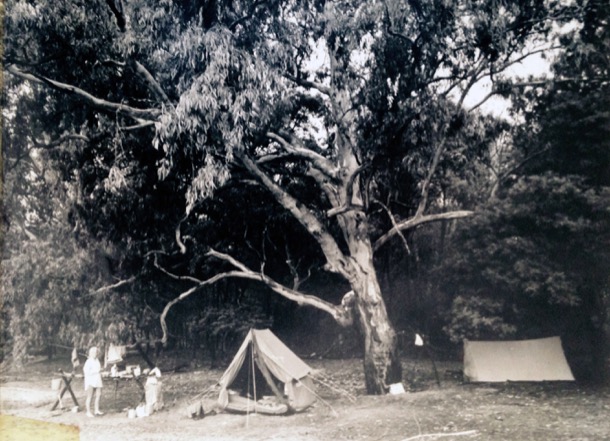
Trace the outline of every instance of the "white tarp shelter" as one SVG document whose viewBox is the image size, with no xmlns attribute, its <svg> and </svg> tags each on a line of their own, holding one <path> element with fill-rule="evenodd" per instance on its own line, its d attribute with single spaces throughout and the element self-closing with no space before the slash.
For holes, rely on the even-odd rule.
<svg viewBox="0 0 610 441">
<path fill-rule="evenodd" d="M 291 411 L 300 411 L 310 406 L 316 399 L 313 382 L 310 376 L 311 368 L 293 352 L 278 338 L 269 329 L 259 330 L 251 329 L 234 358 L 219 381 L 220 391 L 218 402 L 223 409 L 245 412 L 257 412 L 273 414 L 279 414 Z M 265 390 L 272 396 L 264 396 Z"/>
<path fill-rule="evenodd" d="M 560 338 L 556 337 L 538 339 L 517 341 L 474 341 L 464 340 L 464 375 L 467 380 L 473 382 L 540 381 L 575 381 L 564 354 Z"/>
</svg>

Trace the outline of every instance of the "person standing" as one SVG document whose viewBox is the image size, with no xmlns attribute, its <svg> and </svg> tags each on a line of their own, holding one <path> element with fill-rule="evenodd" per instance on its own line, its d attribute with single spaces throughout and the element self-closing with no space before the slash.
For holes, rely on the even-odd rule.
<svg viewBox="0 0 610 441">
<path fill-rule="evenodd" d="M 98 359 L 98 347 L 91 347 L 88 354 L 88 358 L 83 367 L 84 379 L 84 385 L 86 393 L 86 408 L 88 417 L 93 417 L 96 415 L 103 415 L 99 408 L 102 386 L 101 365 Z M 95 394 L 94 413 L 91 412 L 91 402 L 94 394 Z"/>
</svg>

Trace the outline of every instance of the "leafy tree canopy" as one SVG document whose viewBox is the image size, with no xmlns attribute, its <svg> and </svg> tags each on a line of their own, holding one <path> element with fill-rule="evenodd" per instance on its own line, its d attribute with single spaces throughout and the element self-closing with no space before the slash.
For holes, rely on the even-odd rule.
<svg viewBox="0 0 610 441">
<path fill-rule="evenodd" d="M 373 263 L 374 251 L 401 233 L 430 223 L 470 217 L 473 200 L 452 183 L 482 179 L 481 166 L 489 160 L 487 147 L 502 130 L 495 125 L 484 131 L 485 119 L 463 103 L 475 84 L 483 78 L 492 79 L 494 95 L 511 89 L 504 72 L 512 65 L 555 46 L 552 26 L 582 17 L 587 10 L 577 2 L 567 5 L 552 1 L 348 1 L 129 1 L 112 0 L 55 4 L 14 0 L 7 2 L 6 68 L 12 82 L 27 81 L 40 107 L 34 114 L 42 121 L 46 142 L 61 144 L 56 154 L 65 180 L 73 181 L 82 196 L 74 203 L 75 214 L 97 238 L 103 236 L 132 247 L 135 257 L 149 256 L 166 276 L 194 284 L 166 306 L 161 316 L 164 320 L 171 306 L 217 280 L 233 276 L 265 283 L 271 290 L 291 300 L 323 310 L 344 325 L 356 323 L 364 336 L 366 390 L 379 394 L 400 377 L 396 335 L 389 320 Z M 227 187 L 246 195 L 257 195 L 262 188 L 273 203 L 260 214 L 279 211 L 292 220 L 283 222 L 311 241 L 324 268 L 343 280 L 351 289 L 340 303 L 309 295 L 272 277 L 263 264 L 254 270 L 248 259 L 237 260 L 230 243 L 219 241 L 205 255 L 224 265 L 223 272 L 205 280 L 182 272 L 194 247 L 208 248 L 207 236 L 188 235 L 209 222 L 210 199 L 218 203 Z M 77 138 L 85 144 L 72 152 L 62 140 Z"/>
</svg>

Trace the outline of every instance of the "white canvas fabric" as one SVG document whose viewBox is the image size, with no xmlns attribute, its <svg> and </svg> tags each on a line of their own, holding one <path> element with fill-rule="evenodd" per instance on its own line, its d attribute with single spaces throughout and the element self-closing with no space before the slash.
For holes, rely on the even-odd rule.
<svg viewBox="0 0 610 441">
<path fill-rule="evenodd" d="M 255 341 L 258 352 L 273 375 L 285 383 L 294 379 L 299 379 L 307 376 L 312 369 L 305 363 L 268 329 L 264 330 L 251 330 L 252 336 Z"/>
<path fill-rule="evenodd" d="M 272 375 L 284 384 L 284 392 L 292 409 L 296 411 L 302 410 L 310 406 L 316 398 L 313 388 L 313 383 L 309 377 L 311 368 L 304 362 L 268 329 L 260 330 L 251 329 L 247 335 L 232 361 L 219 381 L 220 391 L 218 402 L 222 408 L 227 408 L 230 399 L 228 389 L 244 364 L 246 356 L 250 347 Z M 245 368 L 251 368 L 252 363 L 248 363 Z"/>
<path fill-rule="evenodd" d="M 574 381 L 573 375 L 565 357 L 560 337 L 550 337 L 540 339 L 516 341 L 474 341 L 464 340 L 464 375 L 468 381 L 474 382 L 537 381 Z"/>
<path fill-rule="evenodd" d="M 104 367 L 107 367 L 108 365 L 115 364 L 122 362 L 126 354 L 126 347 L 117 345 L 110 344 L 107 350 Z"/>
</svg>

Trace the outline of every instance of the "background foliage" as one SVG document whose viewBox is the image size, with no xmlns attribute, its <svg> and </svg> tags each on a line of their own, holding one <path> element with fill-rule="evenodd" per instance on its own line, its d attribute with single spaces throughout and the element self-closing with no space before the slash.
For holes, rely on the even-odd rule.
<svg viewBox="0 0 610 441">
<path fill-rule="evenodd" d="M 267 133 L 276 133 L 341 167 L 340 142 L 352 141 L 354 157 L 364 165 L 358 174 L 367 236 L 372 243 L 398 222 L 420 215 L 420 206 L 432 215 L 472 209 L 477 215 L 461 222 L 449 220 L 409 230 L 375 251 L 375 264 L 393 323 L 405 334 L 421 331 L 446 349 L 466 338 L 514 338 L 560 334 L 587 376 L 601 369 L 608 334 L 610 137 L 608 5 L 601 1 L 352 2 L 328 1 L 146 1 L 38 2 L 7 0 L 4 64 L 36 76 L 25 84 L 18 75 L 5 74 L 3 102 L 4 189 L 2 279 L 6 318 L 4 348 L 19 358 L 34 347 L 159 339 L 158 320 L 165 304 L 194 284 L 228 268 L 204 256 L 211 247 L 231 253 L 251 268 L 337 305 L 350 286 L 334 274 L 325 274 L 326 257 L 304 227 L 256 182 L 236 157 L 249 154 L 287 193 L 298 196 L 299 208 L 317 217 L 344 253 L 348 249 L 343 229 L 328 212 L 334 205 L 312 174 L 311 163 L 268 142 Z M 338 328 L 284 300 L 268 300 L 268 290 L 226 281 L 176 309 L 170 319 L 171 337 L 216 358 L 250 326 L 273 325 L 289 335 L 300 317 L 311 317 L 316 323 L 302 323 L 301 330 L 335 334 Z M 556 45 L 552 79 L 516 79 L 501 72 L 521 52 L 542 43 Z M 492 80 L 492 91 L 512 101 L 510 120 L 466 108 L 458 93 L 485 72 Z M 124 107 L 108 108 L 50 84 L 52 78 Z M 313 68 L 312 57 L 323 41 L 334 61 Z M 341 127 L 333 102 L 349 107 L 347 127 Z M 332 94 L 303 92 L 312 84 L 334 87 Z"/>
</svg>

